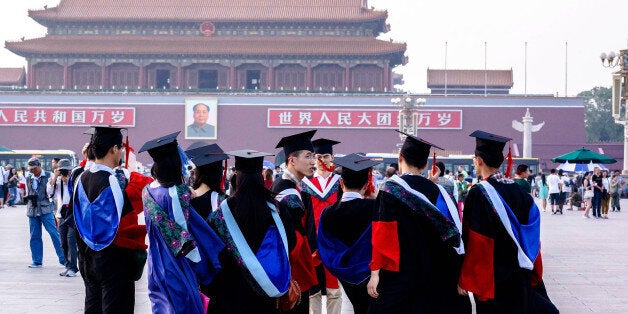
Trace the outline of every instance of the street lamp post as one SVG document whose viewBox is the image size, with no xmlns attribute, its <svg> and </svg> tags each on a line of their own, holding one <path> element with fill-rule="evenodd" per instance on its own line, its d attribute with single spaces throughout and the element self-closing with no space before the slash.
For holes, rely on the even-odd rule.
<svg viewBox="0 0 628 314">
<path fill-rule="evenodd" d="M 619 67 L 619 71 L 613 73 L 613 83 L 612 88 L 613 96 L 611 100 L 612 114 L 616 124 L 620 124 L 624 126 L 624 143 L 623 166 L 622 175 L 628 175 L 628 109 L 625 109 L 623 117 L 621 114 L 621 103 L 626 101 L 628 98 L 628 49 L 626 50 L 621 50 L 618 56 L 617 52 L 612 51 L 607 54 L 603 52 L 600 56 L 600 58 L 604 67 L 611 68 Z"/>
<path fill-rule="evenodd" d="M 404 97 L 399 97 L 391 99 L 391 103 L 396 106 L 400 106 L 399 115 L 399 126 L 398 130 L 405 133 L 410 135 L 417 136 L 418 132 L 418 108 L 426 104 L 426 100 L 423 98 L 416 98 L 414 99 L 408 95 Z M 406 136 L 400 133 L 400 138 L 402 142 L 405 140 Z M 401 147 L 399 144 L 399 148 Z"/>
</svg>

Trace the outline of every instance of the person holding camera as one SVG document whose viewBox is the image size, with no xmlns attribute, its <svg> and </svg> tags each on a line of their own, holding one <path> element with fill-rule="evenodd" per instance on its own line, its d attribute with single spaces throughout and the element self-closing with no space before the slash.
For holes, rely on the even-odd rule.
<svg viewBox="0 0 628 314">
<path fill-rule="evenodd" d="M 48 183 L 49 187 L 52 187 L 53 191 L 51 197 L 56 200 L 57 209 L 56 216 L 58 223 L 58 229 L 62 248 L 66 264 L 66 269 L 59 276 L 75 277 L 78 271 L 77 258 L 77 252 L 76 231 L 74 227 L 74 223 L 73 212 L 69 206 L 71 195 L 69 187 L 69 178 L 72 165 L 69 159 L 62 159 L 57 162 L 58 168 L 55 170 L 54 175 Z"/>
<path fill-rule="evenodd" d="M 44 171 L 38 158 L 34 157 L 29 159 L 27 163 L 29 172 L 26 178 L 26 192 L 27 214 L 29 218 L 30 234 L 30 246 L 32 257 L 32 263 L 27 267 L 32 268 L 42 268 L 43 253 L 42 224 L 50 236 L 61 266 L 65 264 L 65 258 L 61 249 L 58 231 L 57 231 L 53 214 L 55 207 L 54 203 L 50 201 L 48 196 L 53 193 L 53 189 L 47 184 L 50 179 L 50 174 Z"/>
</svg>

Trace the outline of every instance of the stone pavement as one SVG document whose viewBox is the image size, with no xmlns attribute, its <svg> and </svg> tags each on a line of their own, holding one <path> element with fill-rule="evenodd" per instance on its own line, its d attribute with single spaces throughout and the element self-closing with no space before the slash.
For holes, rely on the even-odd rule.
<svg viewBox="0 0 628 314">
<path fill-rule="evenodd" d="M 563 313 L 628 313 L 628 200 L 622 200 L 622 206 L 626 212 L 610 213 L 610 219 L 583 219 L 581 211 L 565 211 L 564 215 L 552 215 L 549 211 L 542 213 L 542 247 L 544 266 L 544 277 L 550 297 Z M 0 239 L 0 313 L 79 313 L 83 312 L 84 289 L 81 277 L 69 278 L 57 275 L 64 269 L 57 263 L 48 234 L 44 230 L 44 267 L 40 269 L 30 269 L 26 266 L 31 263 L 29 245 L 29 229 L 24 206 L 0 209 L 0 219 L 3 223 Z M 147 294 L 147 282 L 145 274 L 136 284 L 136 313 L 150 313 L 150 304 Z M 345 308 L 342 313 L 352 313 L 350 309 Z"/>
</svg>

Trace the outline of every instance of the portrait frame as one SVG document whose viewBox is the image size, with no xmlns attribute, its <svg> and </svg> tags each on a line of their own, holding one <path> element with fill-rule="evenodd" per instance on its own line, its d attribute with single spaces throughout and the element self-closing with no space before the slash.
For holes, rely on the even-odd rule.
<svg viewBox="0 0 628 314">
<path fill-rule="evenodd" d="M 185 98 L 185 123 L 184 127 L 185 135 L 185 139 L 199 140 L 216 140 L 218 137 L 218 119 L 217 106 L 218 102 L 216 98 Z M 194 109 L 197 105 L 202 107 L 197 107 L 199 110 L 197 116 Z M 204 104 L 207 108 L 202 108 Z"/>
</svg>

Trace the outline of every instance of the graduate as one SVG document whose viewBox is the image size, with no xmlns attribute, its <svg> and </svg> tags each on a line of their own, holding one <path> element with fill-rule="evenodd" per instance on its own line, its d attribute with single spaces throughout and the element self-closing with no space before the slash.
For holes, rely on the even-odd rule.
<svg viewBox="0 0 628 314">
<path fill-rule="evenodd" d="M 192 177 L 191 183 L 191 187 L 193 191 L 193 197 L 190 201 L 190 203 L 200 216 L 206 220 L 213 211 L 217 210 L 219 205 L 227 197 L 223 189 L 227 166 L 223 167 L 222 162 L 230 158 L 217 144 L 212 144 L 186 150 L 185 152 L 195 166 Z"/>
<path fill-rule="evenodd" d="M 353 306 L 354 314 L 366 314 L 370 300 L 367 290 L 367 285 L 370 274 L 369 264 L 371 260 L 372 247 L 371 242 L 371 226 L 375 204 L 375 199 L 364 199 L 372 174 L 372 167 L 380 163 L 356 154 L 351 154 L 337 159 L 335 164 L 342 167 L 340 185 L 343 192 L 340 202 L 326 208 L 322 213 L 319 224 L 317 237 L 319 254 L 325 267 L 340 280 L 342 286 Z"/>
<path fill-rule="evenodd" d="M 317 130 L 313 130 L 282 138 L 275 148 L 283 148 L 286 158 L 286 169 L 280 179 L 276 179 L 271 187 L 271 191 L 276 194 L 276 199 L 279 207 L 279 211 L 287 215 L 291 225 L 285 228 L 295 230 L 294 234 L 296 238 L 295 246 L 290 252 L 291 275 L 301 288 L 301 301 L 290 313 L 309 313 L 309 300 L 310 290 L 318 284 L 312 255 L 316 250 L 316 233 L 310 195 L 302 191 L 302 181 L 304 177 L 313 175 L 316 160 L 311 139 Z M 240 189 L 239 185 L 236 190 Z"/>
<path fill-rule="evenodd" d="M 146 226 L 150 243 L 148 254 L 148 288 L 153 313 L 205 313 L 204 297 L 199 291 L 199 285 L 209 285 L 220 267 L 218 254 L 224 247 L 223 243 L 206 222 L 190 205 L 190 189 L 184 182 L 187 164 L 186 156 L 178 145 L 176 139 L 179 132 L 176 132 L 145 143 L 139 152 L 148 151 L 154 162 L 151 172 L 155 181 L 146 187 L 142 193 Z"/>
<path fill-rule="evenodd" d="M 210 214 L 209 223 L 226 245 L 227 249 L 220 254 L 222 269 L 210 286 L 208 292 L 211 299 L 209 313 L 279 313 L 276 299 L 286 293 L 290 283 L 290 269 L 288 236 L 271 192 L 264 187 L 262 175 L 261 175 L 264 157 L 270 154 L 248 150 L 228 152 L 235 157 L 235 167 L 238 188 L 232 196 L 221 203 L 218 209 Z M 290 241 L 294 243 L 294 235 Z"/>
<path fill-rule="evenodd" d="M 426 167 L 431 147 L 440 148 L 422 139 L 400 132 L 406 136 L 398 158 L 401 176 L 392 176 L 380 190 L 377 199 L 377 208 L 372 226 L 372 246 L 371 277 L 367 286 L 369 294 L 373 298 L 369 313 L 471 313 L 471 304 L 468 296 L 459 295 L 457 284 L 461 266 L 463 249 L 460 239 L 460 219 L 454 202 L 445 189 L 436 184 L 439 174 L 438 168 L 434 167 L 428 170 L 429 179 L 420 175 Z"/>
<path fill-rule="evenodd" d="M 341 142 L 327 139 L 322 138 L 311 141 L 317 161 L 316 170 L 312 178 L 303 178 L 304 191 L 311 196 L 314 220 L 316 230 L 318 230 L 319 220 L 323 209 L 336 203 L 339 199 L 341 194 L 339 182 L 340 176 L 334 172 L 333 160 L 334 162 L 333 146 Z M 338 280 L 326 270 L 322 264 L 317 254 L 314 261 L 318 280 L 318 286 L 312 289 L 310 297 L 310 309 L 313 314 L 319 314 L 322 310 L 322 295 L 326 295 L 326 309 L 328 314 L 340 314 L 342 303 L 342 293 L 339 287 Z"/>
<path fill-rule="evenodd" d="M 74 174 L 72 199 L 75 223 L 80 237 L 77 241 L 79 268 L 86 287 L 85 313 L 134 313 L 135 290 L 134 282 L 140 278 L 146 257 L 144 240 L 145 234 L 137 222 L 137 214 L 125 189 L 129 183 L 120 181 L 113 170 L 124 156 L 125 148 L 120 127 L 95 127 L 88 133 L 92 134 L 88 148 L 88 154 L 94 158 L 93 164 L 89 162 L 80 174 Z M 141 183 L 137 179 L 134 186 Z"/>
<path fill-rule="evenodd" d="M 503 147 L 512 139 L 478 130 L 469 135 L 476 138 L 474 165 L 477 173 L 486 179 L 475 185 L 469 191 L 464 205 L 463 228 L 463 237 L 466 253 L 459 282 L 461 288 L 473 293 L 476 303 L 477 313 L 559 313 L 548 297 L 542 279 L 542 260 L 540 250 L 540 213 L 531 195 L 522 190 L 512 179 L 507 178 L 499 171 L 504 158 Z"/>
</svg>

